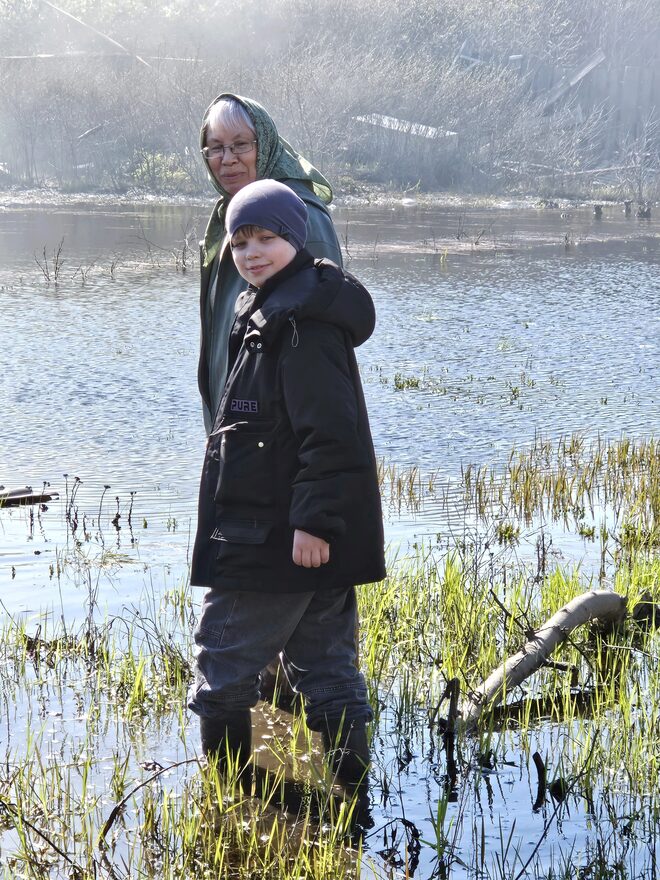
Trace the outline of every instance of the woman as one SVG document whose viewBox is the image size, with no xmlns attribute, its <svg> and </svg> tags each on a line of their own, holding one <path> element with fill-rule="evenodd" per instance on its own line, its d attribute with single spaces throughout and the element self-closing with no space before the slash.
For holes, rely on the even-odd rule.
<svg viewBox="0 0 660 880">
<path fill-rule="evenodd" d="M 233 322 L 235 301 L 246 284 L 235 268 L 225 230 L 225 215 L 230 200 L 241 188 L 255 180 L 267 178 L 281 181 L 290 187 L 306 204 L 308 215 L 306 248 L 316 257 L 327 257 L 341 266 L 341 251 L 327 205 L 332 201 L 332 189 L 324 176 L 292 148 L 278 133 L 274 121 L 258 102 L 230 93 L 223 93 L 214 100 L 205 113 L 200 134 L 200 147 L 212 183 L 220 197 L 211 215 L 201 247 L 201 344 L 198 375 L 206 432 L 210 433 L 226 381 L 229 333 Z M 274 690 L 278 664 L 275 660 L 262 674 L 261 690 L 263 698 L 270 699 Z M 293 697 L 280 670 L 280 697 L 284 699 Z"/>
<path fill-rule="evenodd" d="M 228 339 L 234 316 L 234 303 L 245 285 L 235 268 L 226 237 L 224 219 L 229 200 L 245 185 L 258 179 L 268 178 L 285 182 L 306 204 L 309 216 L 306 248 L 316 257 L 326 257 L 341 265 L 341 251 L 327 206 L 332 201 L 332 190 L 326 178 L 279 136 L 274 121 L 258 102 L 229 93 L 223 93 L 214 100 L 205 113 L 200 136 L 200 146 L 211 182 L 220 195 L 209 221 L 201 248 L 201 313 L 202 331 L 198 378 L 203 403 L 206 431 L 210 432 L 226 380 Z"/>
</svg>

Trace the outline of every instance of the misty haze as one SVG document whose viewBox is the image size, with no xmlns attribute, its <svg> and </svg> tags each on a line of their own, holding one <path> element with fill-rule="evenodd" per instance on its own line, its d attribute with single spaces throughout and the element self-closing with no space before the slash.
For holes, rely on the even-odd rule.
<svg viewBox="0 0 660 880">
<path fill-rule="evenodd" d="M 0 879 L 20 880 L 657 880 L 660 845 L 660 384 L 660 8 L 657 0 L 214 0 L 0 0 Z M 230 424 L 221 403 L 237 297 L 280 295 L 282 287 L 246 290 L 232 260 L 225 213 L 248 178 L 282 180 L 306 202 L 308 271 L 341 271 L 310 259 L 327 256 L 357 278 L 375 304 L 376 329 L 355 351 L 373 442 L 371 500 L 382 505 L 388 577 L 355 587 L 360 623 L 343 640 L 333 617 L 321 621 L 313 649 L 344 651 L 363 678 L 374 721 L 349 726 L 334 682 L 323 695 L 341 706 L 342 723 L 311 731 L 301 682 L 313 662 L 284 667 L 278 659 L 246 678 L 256 706 L 198 717 L 188 689 L 203 688 L 196 632 L 206 590 L 191 586 L 192 552 L 199 526 L 200 473 L 210 472 L 209 517 L 220 517 L 221 466 L 239 492 L 255 475 L 241 454 L 264 456 L 280 479 L 276 436 L 289 415 L 269 421 L 252 395 L 238 395 Z M 222 554 L 239 546 L 250 566 L 275 530 L 272 510 L 259 494 L 257 508 L 236 518 L 233 536 L 214 529 L 208 570 L 224 575 Z M 328 426 L 328 440 L 310 444 L 323 464 L 336 422 L 325 368 L 297 370 Z M 355 473 L 327 464 L 319 479 L 361 526 L 380 522 L 360 508 L 363 492 L 339 490 Z M 235 622 L 242 594 L 231 581 L 229 617 L 205 630 L 219 651 L 256 632 Z M 239 128 L 204 116 L 217 94 L 238 94 Z M 306 332 L 307 288 L 301 287 L 301 310 L 283 313 L 292 353 Z M 287 228 L 269 231 L 286 253 L 295 252 Z M 338 537 L 307 533 L 334 557 Z M 289 556 L 300 523 L 284 525 Z M 227 438 L 245 442 L 228 466 Z M 277 494 L 264 478 L 259 493 Z"/>
</svg>

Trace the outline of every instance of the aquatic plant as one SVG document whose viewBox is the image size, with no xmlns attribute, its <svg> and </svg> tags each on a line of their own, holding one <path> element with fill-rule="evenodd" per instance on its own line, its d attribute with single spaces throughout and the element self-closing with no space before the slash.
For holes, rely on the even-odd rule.
<svg viewBox="0 0 660 880">
<path fill-rule="evenodd" d="M 29 738 L 7 742 L 0 778 L 0 808 L 4 814 L 3 859 L 11 876 L 186 877 L 195 869 L 198 876 L 345 877 L 360 874 L 360 846 L 350 844 L 353 805 L 332 799 L 323 778 L 318 745 L 297 716 L 264 709 L 265 730 L 256 743 L 260 766 L 270 766 L 252 797 L 204 770 L 198 761 L 182 707 L 191 672 L 191 593 L 182 583 L 157 602 L 150 596 L 137 608 L 74 630 L 45 616 L 35 631 L 21 618 L 4 618 L 0 682 L 14 717 L 32 719 Z M 440 791 L 431 806 L 433 838 L 412 825 L 390 837 L 391 859 L 402 845 L 411 858 L 424 859 L 424 848 L 434 851 L 439 864 L 492 877 L 523 863 L 513 827 L 505 830 L 497 847 L 481 823 L 468 819 L 480 756 L 489 751 L 497 763 L 508 724 L 526 741 L 544 714 L 555 718 L 557 732 L 574 729 L 574 737 L 557 741 L 548 768 L 547 798 L 557 778 L 566 779 L 564 803 L 587 789 L 604 792 L 625 761 L 625 775 L 617 780 L 633 806 L 649 795 L 660 768 L 653 742 L 660 712 L 657 664 L 652 661 L 653 630 L 634 622 L 624 632 L 576 634 L 564 648 L 560 661 L 537 673 L 537 680 L 511 695 L 476 738 L 459 739 L 452 785 L 457 797 Z M 524 631 L 585 587 L 578 575 L 554 571 L 541 584 L 492 566 L 491 557 L 470 551 L 441 556 L 424 547 L 395 562 L 388 582 L 360 590 L 363 614 L 362 661 L 378 716 L 375 738 L 393 730 L 392 749 L 399 766 L 408 766 L 419 738 L 440 736 L 448 680 L 454 676 L 467 689 L 524 640 Z M 660 599 L 660 563 L 638 558 L 633 568 L 619 568 L 616 588 L 627 595 L 631 609 Z M 290 772 L 297 776 L 300 816 L 286 818 L 280 805 Z M 376 744 L 374 776 L 391 789 L 392 772 Z M 49 724 L 37 723 L 39 704 L 45 705 Z M 159 748 L 167 731 L 175 753 Z M 371 851 L 377 877 L 388 875 Z M 442 753 L 453 748 L 445 736 Z"/>
<path fill-rule="evenodd" d="M 405 390 L 415 388 L 415 389 L 420 387 L 421 379 L 415 376 L 405 376 L 400 373 L 396 373 L 394 377 L 394 386 L 397 391 Z"/>
<path fill-rule="evenodd" d="M 62 254 L 64 238 L 62 238 L 56 247 L 53 248 L 49 258 L 47 251 L 47 246 L 43 245 L 42 256 L 41 260 L 35 253 L 34 258 L 47 284 L 53 283 L 57 284 L 60 278 L 64 264 L 64 260 Z"/>
<path fill-rule="evenodd" d="M 88 517 L 79 480 L 67 479 L 62 515 L 70 537 L 54 558 L 52 578 L 74 574 L 84 618 L 76 622 L 47 612 L 30 616 L 4 614 L 0 626 L 0 689 L 7 718 L 0 769 L 0 837 L 2 874 L 8 878 L 247 878 L 446 876 L 493 878 L 568 876 L 578 868 L 595 877 L 619 859 L 618 877 L 651 877 L 660 806 L 658 617 L 660 561 L 652 536 L 657 517 L 657 448 L 651 441 L 590 443 L 575 435 L 514 452 L 504 469 L 465 468 L 460 483 L 380 462 L 383 496 L 395 505 L 425 505 L 431 495 L 439 510 L 463 513 L 440 542 L 429 540 L 392 553 L 388 580 L 360 588 L 361 660 L 374 710 L 371 827 L 359 805 L 342 796 L 324 770 L 318 738 L 307 730 L 301 714 L 264 705 L 255 711 L 256 778 L 252 791 L 243 793 L 232 778 L 222 780 L 197 755 L 197 727 L 183 708 L 192 673 L 195 597 L 183 579 L 159 596 L 148 587 L 139 601 L 112 615 L 98 608 L 99 579 L 126 564 L 121 548 L 105 546 L 101 532 L 82 522 L 132 512 L 133 499 L 107 512 L 104 492 Z M 453 706 L 525 643 L 532 630 L 598 581 L 598 575 L 553 563 L 541 545 L 538 558 L 519 555 L 514 540 L 529 516 L 557 516 L 575 530 L 590 527 L 591 508 L 604 511 L 612 587 L 626 598 L 629 616 L 617 630 L 584 625 L 573 632 L 548 663 L 483 715 L 474 734 L 452 725 Z M 511 821 L 502 790 L 507 772 L 526 782 L 533 825 Z M 556 830 L 563 823 L 584 826 L 584 843 L 563 840 Z M 407 804 L 422 799 L 427 808 L 413 815 Z"/>
</svg>

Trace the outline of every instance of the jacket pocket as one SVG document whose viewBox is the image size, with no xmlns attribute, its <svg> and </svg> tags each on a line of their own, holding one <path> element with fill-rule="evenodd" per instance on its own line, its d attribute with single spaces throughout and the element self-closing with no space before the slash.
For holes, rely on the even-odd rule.
<svg viewBox="0 0 660 880">
<path fill-rule="evenodd" d="M 256 545 L 265 543 L 266 540 L 272 528 L 272 524 L 253 521 L 221 521 L 217 526 L 211 536 L 212 540 L 228 543 L 232 543 Z"/>
<path fill-rule="evenodd" d="M 212 456 L 217 459 L 218 470 L 214 494 L 215 503 L 224 506 L 252 510 L 272 507 L 275 501 L 277 470 L 275 456 L 275 421 L 242 421 L 222 428 L 212 435 Z"/>
</svg>

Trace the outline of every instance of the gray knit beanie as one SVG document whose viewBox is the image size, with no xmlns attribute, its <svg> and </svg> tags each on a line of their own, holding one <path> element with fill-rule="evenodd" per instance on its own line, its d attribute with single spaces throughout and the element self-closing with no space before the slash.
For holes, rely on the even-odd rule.
<svg viewBox="0 0 660 880">
<path fill-rule="evenodd" d="M 304 202 L 287 186 L 277 181 L 264 179 L 256 181 L 245 186 L 230 200 L 226 215 L 226 227 L 231 238 L 243 226 L 258 226 L 269 230 L 286 240 L 298 251 L 304 247 L 307 235 L 307 225 L 308 213 Z"/>
</svg>

